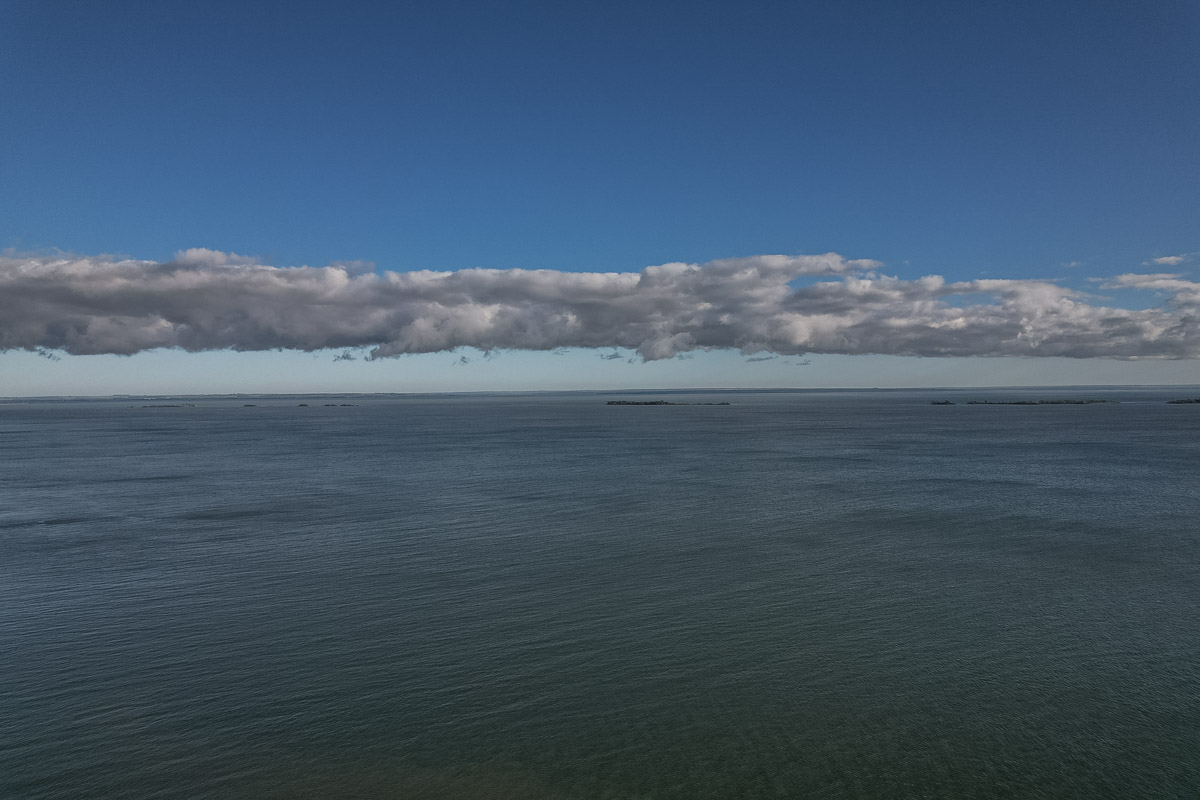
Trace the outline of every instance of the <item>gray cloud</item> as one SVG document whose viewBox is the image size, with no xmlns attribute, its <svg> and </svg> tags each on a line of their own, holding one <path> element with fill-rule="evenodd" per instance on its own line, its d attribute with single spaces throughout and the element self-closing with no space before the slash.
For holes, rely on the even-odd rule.
<svg viewBox="0 0 1200 800">
<path fill-rule="evenodd" d="M 630 349 L 649 361 L 700 349 L 735 348 L 746 354 L 865 353 L 934 356 L 1051 356 L 1127 358 L 1200 358 L 1200 284 L 1167 274 L 1117 276 L 1105 286 L 1167 293 L 1163 307 L 1131 309 L 1090 304 L 1088 295 L 1042 280 L 980 280 L 952 283 L 934 275 L 909 281 L 878 274 L 879 263 L 836 255 L 738 257 L 701 264 L 668 263 L 633 273 L 577 273 L 548 270 L 465 270 L 374 273 L 361 264 L 278 268 L 241 256 L 194 248 L 165 263 L 98 257 L 0 257 L 0 349 L 59 350 L 74 354 L 130 354 L 153 348 L 264 350 L 283 348 L 301 350 L 369 348 L 368 359 L 461 348 L 552 350 L 566 347 Z M 795 290 L 788 283 L 798 278 L 818 279 Z"/>
</svg>

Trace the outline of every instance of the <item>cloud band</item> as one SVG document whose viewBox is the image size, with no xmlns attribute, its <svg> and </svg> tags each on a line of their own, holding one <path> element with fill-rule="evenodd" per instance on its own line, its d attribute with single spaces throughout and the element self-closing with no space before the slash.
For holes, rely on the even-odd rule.
<svg viewBox="0 0 1200 800">
<path fill-rule="evenodd" d="M 697 349 L 734 348 L 744 352 L 874 354 L 925 356 L 1060 356 L 1084 358 L 1200 358 L 1200 284 L 1174 275 L 1122 275 L 1105 284 L 1105 288 L 1150 290 L 1167 294 L 1161 307 L 1130 309 L 1093 304 L 1080 292 L 1038 280 L 981 280 L 955 283 L 933 276 L 908 281 L 878 274 L 879 263 L 834 255 L 738 257 L 701 264 L 667 263 L 632 273 L 579 273 L 549 270 L 488 269 L 373 273 L 359 263 L 320 267 L 270 267 L 236 255 L 201 249 L 180 252 L 171 262 L 159 262 L 92 257 L 0 257 L 0 350 L 58 350 L 73 354 L 131 354 L 157 348 L 259 350 L 369 347 L 371 359 L 472 347 L 484 349 L 630 348 L 649 361 Z"/>
</svg>

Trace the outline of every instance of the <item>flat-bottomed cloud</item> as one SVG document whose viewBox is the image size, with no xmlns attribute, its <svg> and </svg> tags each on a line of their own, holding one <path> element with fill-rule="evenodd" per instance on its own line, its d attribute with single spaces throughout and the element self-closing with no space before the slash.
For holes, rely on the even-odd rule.
<svg viewBox="0 0 1200 800">
<path fill-rule="evenodd" d="M 463 348 L 550 350 L 562 348 L 632 348 L 645 360 L 671 358 L 692 350 L 732 348 L 749 355 L 764 352 L 788 355 L 819 353 L 930 356 L 1061 356 L 1083 358 L 1200 358 L 1200 284 L 1173 274 L 1121 275 L 1105 286 L 1166 293 L 1163 307 L 1130 309 L 1093 304 L 1086 294 L 1044 280 L 991 280 L 948 282 L 936 275 L 908 281 L 880 274 L 877 261 L 847 259 L 837 254 L 732 258 L 701 264 L 667 263 L 632 273 L 580 273 L 550 270 L 484 269 L 374 273 L 340 263 L 326 267 L 273 267 L 243 256 L 193 248 L 166 262 L 90 257 L 0 257 L 0 349 L 95 354 L 131 354 L 159 347 L 189 350 L 369 349 L 369 359 Z M 816 281 L 799 289 L 789 284 L 799 277 Z"/>
</svg>

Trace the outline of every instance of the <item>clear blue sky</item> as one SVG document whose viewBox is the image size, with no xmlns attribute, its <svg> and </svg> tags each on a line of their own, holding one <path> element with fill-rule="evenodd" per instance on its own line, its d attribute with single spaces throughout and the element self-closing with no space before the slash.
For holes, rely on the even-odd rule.
<svg viewBox="0 0 1200 800">
<path fill-rule="evenodd" d="M 836 253 L 882 261 L 882 273 L 908 279 L 935 273 L 951 281 L 1040 278 L 1095 292 L 1095 280 L 1123 273 L 1169 271 L 1196 280 L 1200 238 L 1200 4 L 1193 2 L 923 2 L 285 3 L 0 1 L 0 247 L 19 253 L 119 254 L 160 262 L 194 246 L 237 253 L 280 267 L 366 259 L 382 270 L 509 268 L 631 272 L 653 264 L 775 253 Z M 295 389 L 358 390 L 537 388 L 595 385 L 861 385 L 1098 382 L 1200 382 L 1198 362 L 822 356 L 749 363 L 735 351 L 640 365 L 575 349 L 563 355 L 510 353 L 456 365 L 457 353 L 334 363 L 331 354 L 154 352 L 131 357 L 0 354 L 0 394 Z M 1158 299 L 1108 292 L 1107 304 L 1156 304 Z M 1176 256 L 1177 264 L 1147 267 L 1151 259 Z"/>
</svg>

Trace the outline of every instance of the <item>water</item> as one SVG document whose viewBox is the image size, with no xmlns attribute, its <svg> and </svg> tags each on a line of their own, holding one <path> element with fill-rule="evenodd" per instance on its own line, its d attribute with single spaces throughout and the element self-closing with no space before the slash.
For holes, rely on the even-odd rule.
<svg viewBox="0 0 1200 800">
<path fill-rule="evenodd" d="M 195 399 L 196 408 L 142 408 L 143 400 L 0 404 L 0 797 L 9 798 L 760 798 L 1195 798 L 1200 789 L 1200 407 L 1162 403 L 1197 391 L 931 391 L 927 392 L 639 393 L 338 399 L 360 405 L 324 407 L 325 398 Z M 1119 406 L 963 406 L 963 399 L 1117 397 Z M 606 407 L 610 398 L 732 401 L 732 406 Z"/>
</svg>

